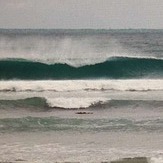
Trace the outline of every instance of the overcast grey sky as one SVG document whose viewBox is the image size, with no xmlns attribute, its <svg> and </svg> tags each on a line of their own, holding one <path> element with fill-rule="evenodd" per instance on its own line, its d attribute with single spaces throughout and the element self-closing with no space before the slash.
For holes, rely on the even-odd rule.
<svg viewBox="0 0 163 163">
<path fill-rule="evenodd" d="M 163 0 L 0 0 L 0 28 L 163 28 Z"/>
</svg>

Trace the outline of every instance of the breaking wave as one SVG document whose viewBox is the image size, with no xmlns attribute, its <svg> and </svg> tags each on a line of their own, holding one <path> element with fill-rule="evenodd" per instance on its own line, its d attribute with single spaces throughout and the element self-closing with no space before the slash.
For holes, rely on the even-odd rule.
<svg viewBox="0 0 163 163">
<path fill-rule="evenodd" d="M 55 63 L 57 64 L 46 64 L 38 62 L 31 61 L 25 60 L 15 60 L 17 59 L 1 60 L 0 63 L 0 79 L 24 79 L 28 80 L 33 79 L 33 80 L 48 79 L 94 79 L 103 78 L 118 79 L 137 78 L 141 78 L 145 77 L 150 78 L 163 78 L 163 60 L 161 59 L 147 58 L 138 58 L 118 57 L 114 57 L 104 62 L 95 64 L 93 65 L 87 65 L 79 67 L 74 67 L 67 64 Z"/>
<path fill-rule="evenodd" d="M 0 103 L 1 109 L 7 109 L 5 108 L 11 109 L 15 109 L 22 108 L 31 109 L 34 111 L 38 111 L 43 109 L 46 111 L 48 111 L 50 109 L 96 109 L 115 109 L 119 108 L 123 109 L 128 108 L 154 108 L 154 109 L 158 108 L 162 108 L 163 104 L 163 101 L 147 100 L 118 100 L 103 98 L 84 98 L 79 101 L 77 98 L 65 99 L 67 98 L 54 98 L 54 99 L 39 97 L 33 97 L 29 98 L 13 100 L 0 100 Z"/>
</svg>

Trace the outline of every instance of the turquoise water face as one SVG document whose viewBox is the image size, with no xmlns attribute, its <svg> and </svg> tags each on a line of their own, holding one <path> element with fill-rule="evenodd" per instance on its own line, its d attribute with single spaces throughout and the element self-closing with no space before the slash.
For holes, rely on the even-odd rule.
<svg viewBox="0 0 163 163">
<path fill-rule="evenodd" d="M 128 79 L 153 78 L 162 79 L 163 77 L 163 60 L 161 59 L 143 58 L 131 58 L 117 57 L 106 61 L 105 62 L 92 65 L 88 65 L 80 67 L 74 67 L 67 64 L 53 64 L 49 65 L 37 62 L 30 61 L 26 61 L 6 60 L 0 61 L 0 79 L 7 80 L 17 79 L 34 80 L 41 80 L 54 79 L 54 80 L 58 79 L 62 80 L 69 79 L 99 79 L 103 78 L 108 79 Z"/>
</svg>

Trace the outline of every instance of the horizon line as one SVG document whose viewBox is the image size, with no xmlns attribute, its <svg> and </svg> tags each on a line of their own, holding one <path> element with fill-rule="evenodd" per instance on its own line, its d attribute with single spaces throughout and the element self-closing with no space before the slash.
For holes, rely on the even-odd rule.
<svg viewBox="0 0 163 163">
<path fill-rule="evenodd" d="M 0 26 L 0 30 L 4 30 L 2 29 L 6 30 L 8 29 L 11 30 L 163 30 L 163 28 L 1 28 Z"/>
</svg>

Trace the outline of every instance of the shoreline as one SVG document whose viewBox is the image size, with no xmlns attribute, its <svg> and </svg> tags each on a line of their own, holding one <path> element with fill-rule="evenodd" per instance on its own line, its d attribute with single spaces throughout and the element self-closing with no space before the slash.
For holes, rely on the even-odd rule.
<svg viewBox="0 0 163 163">
<path fill-rule="evenodd" d="M 119 160 L 113 161 L 101 161 L 101 163 L 149 163 L 148 160 L 148 158 L 144 157 L 136 157 L 132 158 L 124 158 Z M 15 162 L 24 163 L 30 163 L 26 160 L 21 159 L 17 159 L 13 161 L 0 161 L 0 163 L 17 163 Z M 73 161 L 75 162 L 71 162 L 74 163 L 80 163 L 80 161 Z M 63 162 L 65 161 L 59 163 L 67 163 L 67 161 Z M 38 161 L 37 161 L 38 163 L 40 162 Z M 56 163 L 58 163 L 57 161 Z"/>
<path fill-rule="evenodd" d="M 149 163 L 148 160 L 148 158 L 146 157 L 136 157 L 132 158 L 125 158 L 118 160 L 109 162 L 112 163 Z"/>
</svg>

